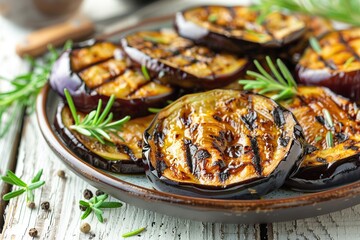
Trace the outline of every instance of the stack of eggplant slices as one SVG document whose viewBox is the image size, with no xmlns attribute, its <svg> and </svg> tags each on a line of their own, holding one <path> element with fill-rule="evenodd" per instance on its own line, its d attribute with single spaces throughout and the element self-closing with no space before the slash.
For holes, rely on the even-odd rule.
<svg viewBox="0 0 360 240">
<path fill-rule="evenodd" d="M 89 41 L 78 44 L 62 54 L 53 67 L 50 79 L 51 87 L 65 100 L 59 105 L 54 125 L 58 134 L 71 150 L 94 167 L 121 174 L 145 174 L 156 190 L 197 197 L 231 199 L 257 198 L 281 187 L 303 192 L 319 191 L 355 181 L 360 180 L 360 112 L 357 104 L 360 100 L 360 28 L 335 30 L 329 21 L 319 17 L 281 12 L 272 12 L 265 15 L 251 7 L 200 6 L 183 10 L 174 16 L 174 27 L 133 32 L 115 41 Z M 112 116 L 102 124 L 98 125 L 101 111 L 108 111 Z M 98 131 L 81 129 L 81 124 L 86 125 L 90 122 L 99 127 Z M 65 87 L 71 98 L 71 105 L 64 91 Z M 112 125 L 120 126 L 115 132 Z"/>
</svg>

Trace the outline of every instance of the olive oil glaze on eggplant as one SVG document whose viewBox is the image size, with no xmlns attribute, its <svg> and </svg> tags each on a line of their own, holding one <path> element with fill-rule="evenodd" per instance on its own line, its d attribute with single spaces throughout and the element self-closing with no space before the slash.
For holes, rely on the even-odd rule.
<svg viewBox="0 0 360 240">
<path fill-rule="evenodd" d="M 71 150 L 88 163 L 96 167 L 109 171 L 117 173 L 143 173 L 144 169 L 142 161 L 142 133 L 150 123 L 153 117 L 153 115 L 130 120 L 130 121 L 124 124 L 124 129 L 118 134 L 124 139 L 121 139 L 113 134 L 110 134 L 112 144 L 103 144 L 99 142 L 94 138 L 82 135 L 73 130 L 68 129 L 70 125 L 74 124 L 72 116 L 68 107 L 63 104 L 59 104 L 54 123 L 55 129 L 62 139 Z M 82 118 L 85 114 L 79 113 Z"/>
<path fill-rule="evenodd" d="M 178 194 L 209 198 L 254 198 L 265 194 L 282 186 L 291 169 L 298 164 L 302 153 L 303 139 L 302 130 L 291 113 L 277 104 L 272 100 L 264 96 L 231 90 L 213 90 L 208 92 L 186 95 L 160 111 L 144 134 L 143 152 L 147 176 L 155 188 L 159 190 Z"/>
<path fill-rule="evenodd" d="M 162 107 L 166 105 L 166 101 L 176 98 L 179 91 L 167 85 L 161 84 L 145 77 L 140 69 L 133 66 L 133 65 L 116 44 L 109 42 L 98 42 L 94 40 L 90 40 L 79 44 L 72 49 L 63 53 L 53 66 L 49 81 L 51 86 L 60 96 L 64 97 L 64 88 L 68 89 L 78 110 L 87 113 L 96 108 L 99 100 L 103 101 L 104 108 L 112 93 L 116 98 L 111 109 L 115 118 L 121 118 L 129 114 L 132 118 L 149 115 L 148 108 Z"/>
<path fill-rule="evenodd" d="M 291 175 L 285 184 L 291 188 L 302 191 L 318 191 L 355 181 L 360 179 L 360 111 L 357 104 L 330 91 L 329 89 L 321 87 L 313 87 L 299 86 L 297 96 L 291 101 L 281 103 L 294 114 L 299 123 L 303 128 L 305 138 L 308 144 L 305 150 L 305 155 L 298 170 Z M 333 146 L 327 146 L 326 136 L 329 131 L 333 134 Z M 333 123 L 333 127 L 328 125 L 324 111 L 328 111 Z"/>
</svg>

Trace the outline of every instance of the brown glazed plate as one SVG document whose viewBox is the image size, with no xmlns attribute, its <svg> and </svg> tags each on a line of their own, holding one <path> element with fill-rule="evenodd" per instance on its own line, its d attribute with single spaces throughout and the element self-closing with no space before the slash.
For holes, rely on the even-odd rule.
<svg viewBox="0 0 360 240">
<path fill-rule="evenodd" d="M 239 223 L 264 223 L 284 221 L 316 216 L 346 208 L 360 203 L 360 181 L 317 193 L 302 193 L 281 189 L 273 192 L 258 200 L 223 200 L 196 198 L 162 192 L 153 189 L 144 175 L 134 175 L 114 174 L 93 167 L 80 158 L 73 152 L 68 147 L 59 137 L 54 129 L 53 123 L 60 98 L 47 84 L 38 96 L 37 103 L 37 117 L 42 134 L 51 148 L 72 171 L 95 187 L 104 191 L 120 200 L 138 207 L 177 217 L 208 222 Z M 172 26 L 171 17 L 165 17 L 156 19 L 148 20 L 135 26 L 116 32 L 104 37 L 115 41 L 125 34 L 141 30 L 151 30 Z"/>
</svg>

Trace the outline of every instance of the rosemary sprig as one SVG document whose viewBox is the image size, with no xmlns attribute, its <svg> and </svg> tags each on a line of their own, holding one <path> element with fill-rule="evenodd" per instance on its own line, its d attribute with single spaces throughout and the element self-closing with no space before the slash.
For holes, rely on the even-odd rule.
<svg viewBox="0 0 360 240">
<path fill-rule="evenodd" d="M 14 105 L 27 108 L 27 113 L 32 113 L 34 109 L 34 105 L 37 94 L 39 93 L 41 89 L 46 83 L 49 77 L 52 66 L 59 56 L 59 52 L 53 48 L 54 47 L 49 46 L 49 52 L 44 58 L 42 64 L 36 63 L 34 59 L 28 57 L 26 59 L 29 63 L 32 70 L 28 73 L 24 74 L 18 76 L 13 79 L 8 79 L 0 76 L 0 80 L 6 81 L 10 84 L 12 89 L 8 91 L 4 92 L 0 92 L 0 138 L 4 136 L 10 127 L 16 115 L 16 111 L 14 111 L 9 117 L 5 123 L 3 119 L 5 113 L 8 113 L 10 108 Z M 69 40 L 64 46 L 64 50 L 71 48 L 71 43 Z"/>
<path fill-rule="evenodd" d="M 103 210 L 101 209 L 108 208 L 118 208 L 122 206 L 122 203 L 118 202 L 106 202 L 104 201 L 108 198 L 108 194 L 103 194 L 101 195 L 92 197 L 89 201 L 81 200 L 79 202 L 80 205 L 86 208 L 86 209 L 82 216 L 81 217 L 82 220 L 85 219 L 93 212 L 99 221 L 99 222 L 103 223 L 104 222 L 103 215 Z"/>
<path fill-rule="evenodd" d="M 259 72 L 259 73 L 252 71 L 247 71 L 247 75 L 256 79 L 254 80 L 239 80 L 240 84 L 244 85 L 244 90 L 259 90 L 258 94 L 275 93 L 270 97 L 275 100 L 283 100 L 291 98 L 296 95 L 297 89 L 297 85 L 289 70 L 281 60 L 277 59 L 276 63 L 279 69 L 277 69 L 269 56 L 267 56 L 266 59 L 268 65 L 274 77 L 271 76 L 260 64 L 257 60 L 254 60 L 254 63 Z"/>
<path fill-rule="evenodd" d="M 93 137 L 103 144 L 105 144 L 105 140 L 110 141 L 110 137 L 109 133 L 115 133 L 120 130 L 123 125 L 130 120 L 130 116 L 127 116 L 117 121 L 112 122 L 113 117 L 113 113 L 109 113 L 115 99 L 114 95 L 111 96 L 104 110 L 101 113 L 102 101 L 100 98 L 97 109 L 92 111 L 81 120 L 77 112 L 75 105 L 69 92 L 67 89 L 64 89 L 64 93 L 75 123 L 75 124 L 70 126 L 69 128 L 74 130 L 83 135 Z"/>
<path fill-rule="evenodd" d="M 269 5 L 273 6 L 273 8 L 290 10 L 290 11 L 303 13 L 311 15 L 315 15 L 320 16 L 333 20 L 351 24 L 356 26 L 360 26 L 360 1 L 356 0 L 300 0 L 260 0 L 260 6 L 264 6 L 266 7 Z"/>
<path fill-rule="evenodd" d="M 326 135 L 326 140 L 327 148 L 330 148 L 334 146 L 333 137 L 333 135 L 331 131 L 328 131 Z"/>
<path fill-rule="evenodd" d="M 142 227 L 140 228 L 124 234 L 121 236 L 124 238 L 135 236 L 144 231 L 145 229 L 146 231 L 146 227 Z"/>
<path fill-rule="evenodd" d="M 145 78 L 145 79 L 149 81 L 150 79 L 150 75 L 145 65 L 142 65 L 141 68 L 142 73 Z"/>
<path fill-rule="evenodd" d="M 334 128 L 334 124 L 331 116 L 329 111 L 327 109 L 323 109 L 322 111 L 323 113 L 326 127 L 330 129 L 328 131 L 325 138 L 326 142 L 328 148 L 330 148 L 334 146 L 334 143 L 332 131 Z"/>
<path fill-rule="evenodd" d="M 26 199 L 27 203 L 31 203 L 34 202 L 34 195 L 33 190 L 39 188 L 45 184 L 45 181 L 41 180 L 40 179 L 42 175 L 43 170 L 41 169 L 33 178 L 29 184 L 26 183 L 12 172 L 12 171 L 8 170 L 5 176 L 1 176 L 1 179 L 5 182 L 11 185 L 18 186 L 18 189 L 8 193 L 3 196 L 3 200 L 8 201 L 13 198 L 17 197 L 24 193 L 26 193 Z"/>
</svg>

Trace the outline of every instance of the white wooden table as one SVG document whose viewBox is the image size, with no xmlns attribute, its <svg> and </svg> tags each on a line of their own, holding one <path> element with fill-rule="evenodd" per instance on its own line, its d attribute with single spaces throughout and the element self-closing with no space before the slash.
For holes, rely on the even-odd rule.
<svg viewBox="0 0 360 240">
<path fill-rule="evenodd" d="M 40 169 L 44 169 L 43 177 L 46 181 L 46 185 L 35 193 L 36 208 L 32 210 L 26 207 L 24 196 L 5 202 L 1 201 L 0 208 L 0 224 L 1 232 L 0 239 L 31 239 L 28 233 L 29 229 L 34 227 L 39 230 L 39 239 L 120 239 L 123 233 L 146 226 L 148 230 L 132 238 L 134 239 L 228 239 L 360 239 L 360 206 L 357 206 L 322 216 L 301 220 L 278 223 L 257 225 L 208 223 L 176 218 L 137 208 L 127 203 L 121 208 L 105 211 L 106 223 L 100 224 L 94 216 L 84 220 L 91 225 L 91 234 L 81 233 L 79 229 L 82 222 L 80 219 L 81 213 L 77 202 L 82 198 L 82 192 L 85 188 L 94 189 L 67 169 L 49 148 L 40 133 L 35 115 L 26 116 L 20 108 L 16 107 L 12 110 L 17 111 L 17 117 L 7 135 L 0 140 L 0 174 L 3 175 L 7 169 L 14 170 L 18 176 L 28 180 Z M 15 54 L 14 45 L 30 30 L 23 29 L 0 17 L 0 75 L 10 77 L 28 71 L 28 66 L 19 58 Z M 95 13 L 97 8 L 87 2 L 83 9 L 88 14 Z M 50 201 L 50 211 L 45 211 L 40 208 L 40 203 L 44 201 Z M 1 196 L 10 189 L 0 181 L 0 188 Z M 57 176 L 57 170 L 65 170 L 67 179 L 62 179 Z M 0 84 L 0 90 L 4 86 Z"/>
</svg>

